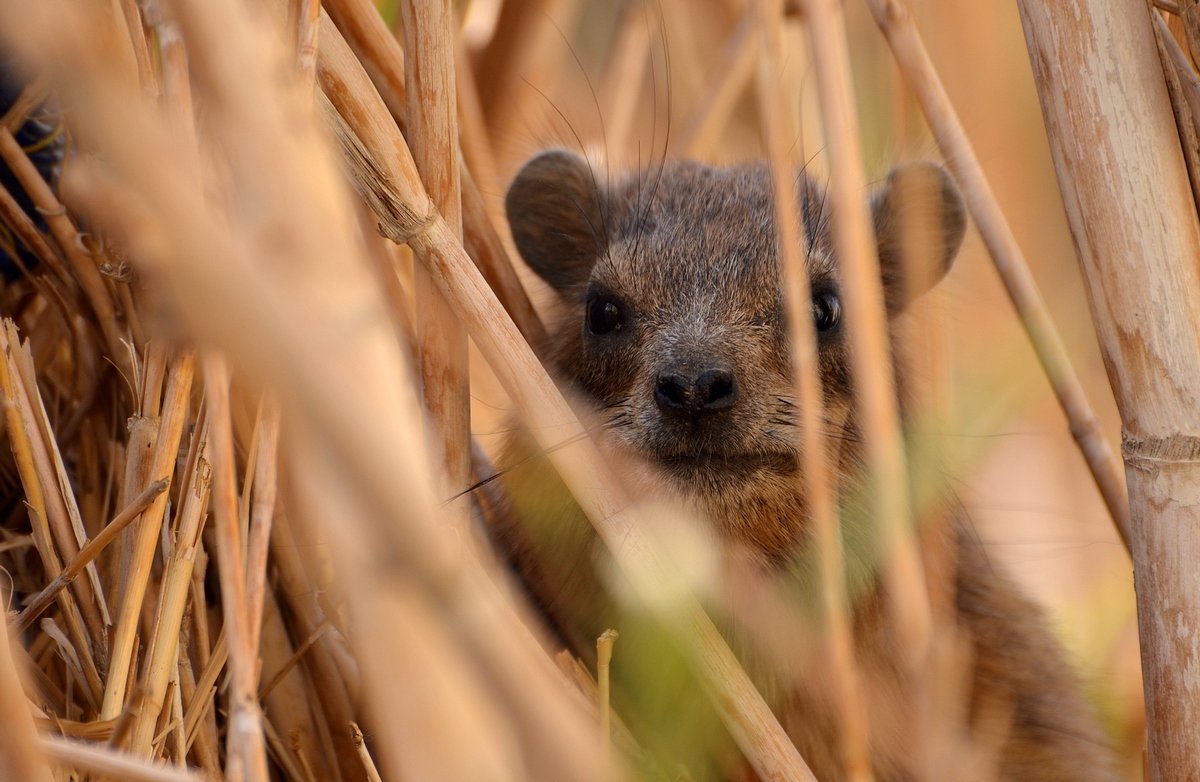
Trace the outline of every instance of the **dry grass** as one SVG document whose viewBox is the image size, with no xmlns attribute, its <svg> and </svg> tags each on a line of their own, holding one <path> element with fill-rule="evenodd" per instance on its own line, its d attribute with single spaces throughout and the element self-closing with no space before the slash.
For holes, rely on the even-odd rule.
<svg viewBox="0 0 1200 782">
<path fill-rule="evenodd" d="M 0 3 L 0 32 L 37 77 L 0 123 L 0 153 L 36 204 L 45 232 L 0 190 L 0 221 L 39 260 L 40 270 L 3 288 L 0 377 L 5 403 L 0 481 L 6 500 L 0 552 L 12 604 L 0 666 L 0 775 L 9 778 L 428 780 L 614 779 L 648 767 L 637 746 L 656 744 L 609 712 L 607 668 L 595 686 L 576 660 L 557 661 L 536 616 L 467 516 L 505 511 L 478 482 L 515 407 L 681 658 L 714 695 L 715 711 L 745 757 L 763 778 L 812 778 L 698 601 L 678 590 L 679 570 L 528 346 L 544 338 L 537 284 L 515 263 L 501 204 L 506 179 L 537 146 L 580 146 L 607 172 L 676 155 L 722 160 L 756 157 L 832 171 L 838 246 L 851 271 L 852 302 L 881 299 L 862 192 L 879 159 L 942 150 L 1020 317 L 1014 320 L 974 237 L 948 285 L 962 304 L 931 306 L 968 322 L 975 335 L 929 337 L 947 348 L 927 365 L 963 389 L 919 417 L 923 434 L 906 452 L 948 444 L 965 498 L 1019 495 L 1018 520 L 979 508 L 981 533 L 1048 603 L 1095 685 L 1113 740 L 1139 768 L 1143 718 L 1127 563 L 1128 517 L 1109 401 L 1058 212 L 1046 221 L 1047 156 L 995 138 L 997 105 L 1027 105 L 1004 121 L 1036 125 L 1029 81 L 1007 83 L 1019 37 L 1012 15 L 928 0 L 918 21 L 936 33 L 929 50 L 896 2 L 808 3 L 708 1 L 700 14 L 686 0 L 616 5 L 537 0 L 459 3 L 461 32 L 442 4 L 411 3 L 388 24 L 368 0 L 238 2 Z M 922 754 L 930 765 L 987 778 L 988 756 L 962 748 L 953 677 L 935 673 L 964 664 L 938 598 L 936 535 L 913 535 L 907 507 L 932 507 L 947 478 L 907 471 L 879 308 L 851 306 L 863 417 L 869 435 L 880 535 L 893 542 L 887 570 Z M 823 602 L 847 779 L 869 779 L 866 725 L 850 635 L 836 517 L 818 425 L 801 428 L 822 564 Z M 67 114 L 74 151 L 58 190 L 42 181 L 12 133 L 51 90 Z M 745 610 L 769 654 L 790 653 L 801 625 L 778 592 Z M 1064 465 L 1045 488 L 1020 483 L 1028 454 L 990 445 L 997 434 L 1032 427 L 1047 433 L 1033 448 Z M 793 338 L 799 399 L 818 400 L 811 325 L 799 317 Z M 1012 92 L 999 101 L 943 66 L 968 59 Z M 786 259 L 790 308 L 809 300 L 800 257 Z M 1188 63 L 1184 27 L 1160 22 L 1165 55 Z M 981 47 L 962 31 L 996 29 L 1017 37 Z M 1040 557 L 1058 580 L 1029 577 Z M 1034 279 L 1065 294 L 1042 300 Z M 1050 539 L 1030 546 L 1021 523 Z M 895 51 L 896 71 L 868 7 Z M 1072 545 L 1096 554 L 1063 562 Z M 1067 520 L 1042 525 L 1047 505 Z M 607 641 L 615 670 L 625 650 Z M 1175 83 L 1182 102 L 1193 82 Z"/>
</svg>

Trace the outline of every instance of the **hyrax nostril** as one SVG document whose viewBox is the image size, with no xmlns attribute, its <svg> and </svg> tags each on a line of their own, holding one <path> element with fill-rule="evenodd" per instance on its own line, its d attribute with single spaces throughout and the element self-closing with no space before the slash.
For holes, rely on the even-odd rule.
<svg viewBox="0 0 1200 782">
<path fill-rule="evenodd" d="M 733 405 L 737 401 L 738 392 L 736 381 L 732 372 L 722 369 L 712 369 L 702 373 L 696 382 L 694 395 L 701 410 L 707 412 L 713 412 L 725 409 Z"/>
<path fill-rule="evenodd" d="M 662 412 L 669 415 L 695 418 L 729 408 L 736 402 L 738 393 L 736 381 L 732 373 L 725 369 L 706 369 L 695 375 L 690 373 L 662 372 L 656 378 L 654 394 L 656 404 Z"/>
</svg>

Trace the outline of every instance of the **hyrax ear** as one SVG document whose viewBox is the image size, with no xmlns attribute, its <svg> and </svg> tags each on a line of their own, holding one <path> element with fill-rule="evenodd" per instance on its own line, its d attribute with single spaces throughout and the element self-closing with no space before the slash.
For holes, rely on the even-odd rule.
<svg viewBox="0 0 1200 782">
<path fill-rule="evenodd" d="M 603 198 L 591 167 L 581 156 L 565 150 L 557 149 L 542 152 L 524 165 L 509 188 L 505 203 L 507 216 L 516 245 L 527 265 L 561 294 L 568 295 L 570 290 L 585 283 L 598 256 L 603 249 L 604 235 Z"/>
<path fill-rule="evenodd" d="M 885 296 L 889 314 L 894 314 L 939 282 L 949 269 L 963 239 L 965 228 L 964 206 L 956 186 L 943 168 L 935 163 L 924 162 L 900 166 L 894 169 L 872 198 L 872 210 Z"/>
</svg>

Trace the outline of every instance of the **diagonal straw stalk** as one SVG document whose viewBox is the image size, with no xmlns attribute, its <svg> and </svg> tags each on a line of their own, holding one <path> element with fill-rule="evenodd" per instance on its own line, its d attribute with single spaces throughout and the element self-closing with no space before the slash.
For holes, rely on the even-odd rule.
<svg viewBox="0 0 1200 782">
<path fill-rule="evenodd" d="M 778 75 L 783 59 L 781 2 L 760 0 L 757 12 L 764 45 L 759 60 L 758 86 L 759 108 L 773 180 L 775 209 L 792 367 L 800 424 L 797 428 L 807 500 L 819 570 L 820 605 L 833 678 L 842 770 L 846 779 L 861 782 L 871 780 L 868 725 L 860 677 L 856 666 L 853 635 L 847 601 L 843 543 L 830 471 L 824 424 L 822 387 L 819 374 L 817 337 L 810 313 L 812 295 L 804 252 L 805 242 L 796 195 L 794 163 L 788 159 L 782 108 L 790 103 Z"/>
<path fill-rule="evenodd" d="M 885 553 L 884 575 L 902 659 L 911 672 L 923 667 L 930 643 L 931 618 L 921 561 L 912 531 L 907 472 L 893 376 L 880 270 L 864 195 L 865 180 L 858 142 L 859 130 L 853 107 L 848 54 L 841 6 L 832 0 L 805 0 L 803 4 L 813 50 L 823 125 L 830 149 L 833 240 L 841 264 L 856 402 L 863 424 L 872 509 Z"/>
</svg>

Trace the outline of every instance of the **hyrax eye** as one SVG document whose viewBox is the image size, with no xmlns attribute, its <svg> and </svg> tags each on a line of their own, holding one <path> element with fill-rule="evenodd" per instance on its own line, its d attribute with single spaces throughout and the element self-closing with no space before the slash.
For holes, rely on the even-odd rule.
<svg viewBox="0 0 1200 782">
<path fill-rule="evenodd" d="M 601 295 L 597 295 L 588 300 L 586 314 L 586 322 L 588 330 L 595 335 L 605 335 L 618 330 L 622 327 L 624 320 L 624 315 L 619 305 L 611 299 Z"/>
<path fill-rule="evenodd" d="M 836 293 L 829 291 L 814 292 L 812 303 L 812 310 L 815 328 L 822 333 L 832 330 L 839 324 L 842 314 L 840 300 Z"/>
</svg>

